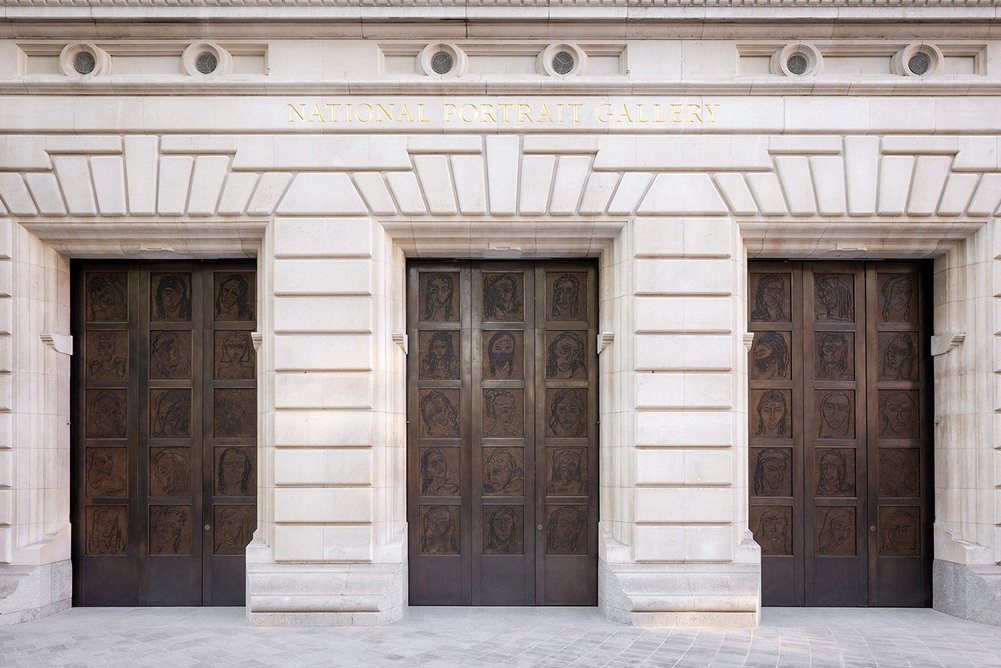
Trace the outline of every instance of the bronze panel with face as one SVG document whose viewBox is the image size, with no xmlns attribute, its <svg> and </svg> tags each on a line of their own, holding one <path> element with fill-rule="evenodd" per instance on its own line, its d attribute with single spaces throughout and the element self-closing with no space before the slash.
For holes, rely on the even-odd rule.
<svg viewBox="0 0 1001 668">
<path fill-rule="evenodd" d="M 482 320 L 488 322 L 494 321 L 509 322 L 515 322 L 524 320 L 524 275 L 520 272 L 484 272 L 482 276 L 483 286 L 483 303 Z"/>
<path fill-rule="evenodd" d="M 749 371 L 751 380 L 789 380 L 791 376 L 790 334 L 786 332 L 768 331 L 755 333 L 750 353 Z"/>
<path fill-rule="evenodd" d="M 587 306 L 587 272 L 546 272 L 546 318 L 550 321 L 582 321 L 588 319 Z"/>
<path fill-rule="evenodd" d="M 128 322 L 128 274 L 124 272 L 93 272 L 86 275 L 86 309 L 88 322 Z"/>
<path fill-rule="evenodd" d="M 855 439 L 855 392 L 848 390 L 817 390 L 814 394 L 814 422 L 817 438 Z"/>
<path fill-rule="evenodd" d="M 150 273 L 150 321 L 179 322 L 191 321 L 191 274 L 186 272 L 175 273 Z"/>
<path fill-rule="evenodd" d="M 213 553 L 220 555 L 243 555 L 247 544 L 251 541 L 256 525 L 256 507 L 252 505 L 216 505 L 213 510 L 214 516 L 214 530 Z"/>
<path fill-rule="evenodd" d="M 751 312 L 749 320 L 763 322 L 791 322 L 791 278 L 789 274 L 781 273 L 750 273 Z"/>
<path fill-rule="evenodd" d="M 91 330 L 86 333 L 86 353 L 87 357 L 86 372 L 87 380 L 100 381 L 122 381 L 128 379 L 128 362 L 129 358 L 128 331 Z"/>
<path fill-rule="evenodd" d="M 574 379 L 581 380 L 587 378 L 587 359 L 584 332 L 578 331 L 546 332 L 546 379 Z"/>
<path fill-rule="evenodd" d="M 483 389 L 482 411 L 483 438 L 521 438 L 524 434 L 524 390 L 518 389 L 493 389 Z"/>
<path fill-rule="evenodd" d="M 855 316 L 854 276 L 850 274 L 815 274 L 815 319 L 819 322 L 846 323 L 854 322 Z"/>
<path fill-rule="evenodd" d="M 900 323 L 917 324 L 919 315 L 918 300 L 918 278 L 916 274 L 908 273 L 877 273 L 877 314 L 880 322 L 889 323 Z"/>
<path fill-rule="evenodd" d="M 116 447 L 87 447 L 86 452 L 86 496 L 91 497 L 125 497 L 128 493 L 128 452 L 126 448 Z"/>
<path fill-rule="evenodd" d="M 156 438 L 191 438 L 191 389 L 150 389 L 150 436 Z"/>
<path fill-rule="evenodd" d="M 587 448 L 575 447 L 548 447 L 546 451 L 546 494 L 556 496 L 587 496 L 588 490 Z"/>
<path fill-rule="evenodd" d="M 879 552 L 881 556 L 919 556 L 921 551 L 920 509 L 915 506 L 881 506 L 879 510 Z"/>
<path fill-rule="evenodd" d="M 504 505 L 484 505 L 482 509 L 483 516 L 482 527 L 482 554 L 524 554 L 524 506 Z"/>
<path fill-rule="evenodd" d="M 579 388 L 567 388 L 561 389 L 547 388 L 546 395 L 547 437 L 571 437 L 580 438 L 587 437 L 588 429 L 587 390 Z"/>
<path fill-rule="evenodd" d="M 116 389 L 87 389 L 86 394 L 86 438 L 125 438 L 127 431 L 128 408 L 127 401 L 127 391 Z"/>
<path fill-rule="evenodd" d="M 913 332 L 879 332 L 878 337 L 878 354 L 879 374 L 877 378 L 881 381 L 918 380 L 919 375 L 918 368 L 920 354 L 917 333 Z"/>
<path fill-rule="evenodd" d="M 149 509 L 149 554 L 154 555 L 191 555 L 192 513 L 191 506 L 185 505 L 151 505 Z"/>
<path fill-rule="evenodd" d="M 519 380 L 524 379 L 524 333 L 520 331 L 487 331 L 482 333 L 482 375 L 484 379 Z"/>
<path fill-rule="evenodd" d="M 190 496 L 192 492 L 192 477 L 191 454 L 190 448 L 172 448 L 151 448 L 149 463 L 149 490 L 150 496 Z"/>
<path fill-rule="evenodd" d="M 546 554 L 587 554 L 587 530 L 586 530 L 588 510 L 586 505 L 547 505 L 545 510 L 546 516 Z"/>
<path fill-rule="evenodd" d="M 455 272 L 421 272 L 419 283 L 419 319 L 428 322 L 457 322 L 459 318 L 459 274 Z"/>
<path fill-rule="evenodd" d="M 793 471 L 792 450 L 788 448 L 767 447 L 769 448 L 751 448 L 751 464 L 750 468 L 752 489 L 755 496 L 768 497 L 790 497 L 793 493 L 792 479 Z"/>
<path fill-rule="evenodd" d="M 214 369 L 213 375 L 215 379 L 224 380 L 250 380 L 255 378 L 256 362 L 256 356 L 250 332 L 242 330 L 224 330 L 214 332 L 214 351 L 213 355 Z"/>
<path fill-rule="evenodd" d="M 816 380 L 831 380 L 838 381 L 855 379 L 855 337 L 853 333 L 843 332 L 818 332 L 815 337 L 815 348 L 814 371 Z"/>
<path fill-rule="evenodd" d="M 182 330 L 155 330 L 150 332 L 150 378 L 158 380 L 163 379 L 187 379 L 191 377 L 191 361 L 192 345 L 191 332 Z"/>
<path fill-rule="evenodd" d="M 216 321 L 253 321 L 255 317 L 255 281 L 254 272 L 214 272 L 214 290 L 213 313 Z"/>
<path fill-rule="evenodd" d="M 816 507 L 815 512 L 816 546 L 816 554 L 826 556 L 854 556 L 856 552 L 856 507 L 841 507 Z"/>
<path fill-rule="evenodd" d="M 792 416 L 791 412 L 792 400 L 791 390 L 780 390 L 776 389 L 760 390 L 755 389 L 750 391 L 750 403 L 752 410 L 750 417 L 750 433 L 753 438 L 790 438 L 792 434 Z"/>
<path fill-rule="evenodd" d="M 851 448 L 823 448 L 816 450 L 814 456 L 816 469 L 815 473 L 816 485 L 815 495 L 821 497 L 852 497 L 856 495 L 856 451 Z"/>
<path fill-rule="evenodd" d="M 419 552 L 423 555 L 452 555 L 460 553 L 460 510 L 458 506 L 449 506 L 436 505 L 432 506 L 419 506 L 418 532 L 419 538 Z"/>
<path fill-rule="evenodd" d="M 90 555 L 123 555 L 127 552 L 128 538 L 127 506 L 105 506 L 87 506 L 85 510 L 85 554 Z"/>
<path fill-rule="evenodd" d="M 218 496 L 249 496 L 254 494 L 256 487 L 256 448 L 247 446 L 214 447 L 214 493 Z"/>
<path fill-rule="evenodd" d="M 459 389 L 426 389 L 420 391 L 418 403 L 419 435 L 423 438 L 458 438 L 460 430 L 459 411 L 460 406 Z"/>
<path fill-rule="evenodd" d="M 881 497 L 895 497 L 916 498 L 921 496 L 920 477 L 920 450 L 916 448 L 880 448 L 878 452 L 878 492 Z"/>
<path fill-rule="evenodd" d="M 755 540 L 760 546 L 762 555 L 792 555 L 792 506 L 750 506 L 750 524 Z"/>
<path fill-rule="evenodd" d="M 460 492 L 460 449 L 456 447 L 428 447 L 419 449 L 420 483 L 420 494 L 424 496 L 458 496 Z"/>
<path fill-rule="evenodd" d="M 878 394 L 879 414 L 879 439 L 916 439 L 919 435 L 919 392 L 915 390 L 880 390 Z"/>
<path fill-rule="evenodd" d="M 459 376 L 460 351 L 459 332 L 452 330 L 447 331 L 422 331 L 419 335 L 419 379 L 448 380 L 457 380 Z"/>
<path fill-rule="evenodd" d="M 524 449 L 520 448 L 489 447 L 483 448 L 482 465 L 483 469 L 482 474 L 483 494 L 490 496 L 518 496 L 524 493 Z"/>
<path fill-rule="evenodd" d="M 251 438 L 256 436 L 257 417 L 256 410 L 256 390 L 249 388 L 232 388 L 220 389 L 216 388 L 214 392 L 214 435 L 218 438 Z"/>
</svg>

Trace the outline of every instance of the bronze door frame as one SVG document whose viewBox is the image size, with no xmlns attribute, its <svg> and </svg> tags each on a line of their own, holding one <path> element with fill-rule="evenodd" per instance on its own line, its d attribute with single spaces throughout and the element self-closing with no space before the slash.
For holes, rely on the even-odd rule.
<svg viewBox="0 0 1001 668">
<path fill-rule="evenodd" d="M 408 264 L 407 310 L 410 351 L 408 358 L 408 498 L 410 599 L 414 605 L 595 605 L 597 601 L 597 475 L 598 469 L 596 320 L 597 316 L 597 272 L 593 263 L 568 261 L 414 262 Z M 565 273 L 573 276 L 574 285 L 586 291 L 578 320 L 558 320 L 547 309 L 547 286 Z M 586 358 L 586 373 L 579 366 L 565 379 L 555 370 L 547 380 L 546 350 L 564 331 Z M 487 289 L 505 280 L 520 287 L 523 302 L 517 316 L 485 315 Z M 427 429 L 422 412 L 423 404 L 453 404 L 458 416 L 454 429 L 435 434 Z M 559 403 L 564 415 L 584 411 L 581 434 L 557 435 L 549 423 L 546 402 Z M 458 367 L 443 375 L 431 371 L 423 359 L 431 356 L 432 337 L 445 335 Z M 520 351 L 520 373 L 495 374 L 485 349 L 497 345 Z M 450 282 L 455 314 L 431 317 L 426 295 Z M 493 530 L 498 512 L 519 528 L 517 545 L 498 545 Z M 522 471 L 519 483 L 502 488 L 486 473 L 501 465 Z M 438 530 L 444 521 L 457 536 L 433 546 L 424 545 L 427 526 Z M 498 428 L 497 405 L 517 406 L 520 393 L 521 419 Z M 569 488 L 547 477 L 548 468 L 562 462 L 562 471 L 577 471 Z M 582 533 L 569 542 L 550 539 L 550 526 Z M 433 459 L 442 475 L 438 483 L 428 483 L 425 470 Z M 563 496 L 546 495 L 555 485 Z"/>
</svg>

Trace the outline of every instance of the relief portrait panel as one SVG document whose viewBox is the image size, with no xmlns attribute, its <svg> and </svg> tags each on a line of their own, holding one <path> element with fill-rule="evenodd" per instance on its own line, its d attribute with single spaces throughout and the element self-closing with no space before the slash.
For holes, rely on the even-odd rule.
<svg viewBox="0 0 1001 668">
<path fill-rule="evenodd" d="M 917 390 L 880 390 L 878 394 L 879 414 L 879 437 L 886 439 L 915 439 L 919 437 L 919 394 Z"/>
<path fill-rule="evenodd" d="M 879 332 L 878 337 L 878 344 L 879 380 L 919 380 L 919 349 L 917 332 Z"/>
<path fill-rule="evenodd" d="M 85 430 L 87 438 L 125 438 L 127 431 L 128 408 L 127 401 L 127 391 L 118 389 L 87 389 L 86 394 L 86 426 Z"/>
<path fill-rule="evenodd" d="M 420 494 L 424 496 L 458 496 L 460 492 L 460 449 L 455 447 L 442 448 L 438 447 L 419 448 Z"/>
<path fill-rule="evenodd" d="M 460 429 L 459 416 L 459 389 L 425 389 L 419 391 L 418 409 L 419 429 L 419 436 L 423 438 L 458 438 Z"/>
<path fill-rule="evenodd" d="M 750 354 L 749 372 L 752 380 L 787 380 L 791 378 L 790 334 L 786 332 L 755 332 Z"/>
<path fill-rule="evenodd" d="M 750 506 L 750 524 L 755 540 L 760 546 L 762 555 L 791 555 L 793 538 L 792 531 L 792 506 Z"/>
<path fill-rule="evenodd" d="M 586 554 L 588 546 L 587 526 L 588 518 L 588 507 L 584 505 L 546 505 L 546 554 L 562 554 L 567 555 Z"/>
<path fill-rule="evenodd" d="M 88 322 L 128 322 L 128 272 L 88 272 L 86 280 L 86 309 Z"/>
<path fill-rule="evenodd" d="M 214 290 L 213 313 L 216 321 L 251 321 L 255 320 L 256 286 L 254 272 L 214 272 Z"/>
<path fill-rule="evenodd" d="M 460 352 L 459 333 L 455 331 L 421 331 L 419 335 L 419 379 L 454 380 L 459 379 L 459 368 Z"/>
<path fill-rule="evenodd" d="M 482 434 L 484 438 L 516 438 L 524 436 L 524 390 L 518 389 L 493 389 L 483 389 L 482 412 L 483 410 L 482 423 L 483 429 Z"/>
<path fill-rule="evenodd" d="M 814 422 L 817 436 L 821 438 L 828 438 L 851 439 L 855 438 L 855 391 L 829 390 L 820 390 L 814 392 Z"/>
<path fill-rule="evenodd" d="M 482 276 L 483 286 L 483 321 L 497 321 L 508 322 L 524 320 L 524 278 L 522 272 L 484 272 Z"/>
<path fill-rule="evenodd" d="M 418 301 L 419 319 L 428 322 L 457 322 L 459 318 L 459 274 L 455 272 L 420 272 L 418 292 Z"/>
<path fill-rule="evenodd" d="M 192 513 L 191 507 L 186 505 L 150 505 L 149 510 L 149 554 L 154 555 L 191 555 Z"/>
<path fill-rule="evenodd" d="M 85 510 L 85 532 L 86 536 L 85 553 L 89 555 L 122 555 L 126 553 L 128 541 L 128 523 L 126 506 L 87 506 Z"/>
<path fill-rule="evenodd" d="M 855 338 L 853 333 L 841 332 L 817 332 L 815 338 L 815 352 L 814 371 L 816 380 L 855 380 Z"/>
<path fill-rule="evenodd" d="M 546 332 L 546 378 L 553 379 L 587 379 L 587 359 L 584 332 L 574 331 Z"/>
<path fill-rule="evenodd" d="M 150 321 L 191 321 L 191 275 L 187 273 L 150 273 L 150 297 L 151 301 L 150 316 Z"/>
<path fill-rule="evenodd" d="M 101 381 L 127 381 L 129 352 L 127 331 L 91 331 L 86 332 L 85 343 L 87 359 L 86 366 L 86 374 L 87 380 Z"/>
<path fill-rule="evenodd" d="M 878 495 L 885 497 L 895 497 L 916 498 L 921 496 L 920 461 L 920 450 L 916 448 L 879 448 L 877 459 L 878 487 Z"/>
<path fill-rule="evenodd" d="M 751 410 L 749 427 L 751 436 L 757 438 L 790 438 L 792 434 L 792 399 L 791 390 L 750 390 L 750 402 Z"/>
<path fill-rule="evenodd" d="M 186 379 L 191 377 L 191 358 L 192 348 L 190 331 L 176 330 L 155 330 L 150 332 L 150 368 L 149 373 L 151 379 Z"/>
<path fill-rule="evenodd" d="M 419 553 L 425 555 L 454 555 L 459 554 L 460 537 L 459 506 L 420 506 L 418 519 Z"/>
<path fill-rule="evenodd" d="M 754 496 L 773 497 L 792 497 L 792 450 L 788 448 L 771 448 L 752 448 L 750 470 L 752 478 L 752 488 Z"/>
<path fill-rule="evenodd" d="M 251 438 L 256 436 L 257 423 L 256 400 L 256 389 L 249 388 L 214 389 L 213 429 L 215 437 L 236 438 Z"/>
<path fill-rule="evenodd" d="M 523 494 L 524 484 L 524 448 L 508 448 L 490 447 L 482 450 L 482 482 L 484 495 L 503 496 L 519 496 Z"/>
<path fill-rule="evenodd" d="M 214 530 L 213 553 L 219 555 L 243 555 L 246 547 L 251 540 L 256 526 L 256 506 L 250 505 L 215 505 L 214 510 Z"/>
<path fill-rule="evenodd" d="M 880 322 L 891 323 L 904 323 L 917 324 L 919 315 L 918 296 L 918 275 L 909 273 L 877 273 L 877 311 Z"/>
<path fill-rule="evenodd" d="M 762 322 L 791 322 L 791 275 L 783 273 L 751 273 L 750 275 L 750 295 L 752 296 L 750 306 L 750 320 Z"/>
<path fill-rule="evenodd" d="M 128 453 L 126 448 L 94 447 L 88 447 L 85 454 L 86 460 L 86 497 L 126 497 L 128 493 Z"/>
<path fill-rule="evenodd" d="M 588 318 L 586 293 L 587 289 L 587 272 L 546 272 L 546 318 L 551 321 L 584 321 Z"/>
<path fill-rule="evenodd" d="M 524 333 L 520 331 L 502 331 L 487 331 L 482 333 L 482 375 L 484 379 L 504 379 L 521 380 L 524 376 Z"/>
<path fill-rule="evenodd" d="M 587 448 L 571 447 L 548 447 L 546 451 L 547 460 L 546 467 L 547 494 L 557 496 L 582 496 L 587 494 L 588 470 Z"/>
<path fill-rule="evenodd" d="M 854 497 L 856 492 L 856 471 L 855 450 L 851 448 L 823 448 L 815 451 L 815 462 L 816 496 L 827 497 Z"/>
<path fill-rule="evenodd" d="M 546 392 L 547 426 L 546 435 L 550 437 L 560 437 L 583 438 L 588 436 L 587 390 L 582 388 L 562 389 L 548 388 Z"/>
<path fill-rule="evenodd" d="M 816 554 L 827 556 L 854 556 L 856 552 L 856 511 L 854 507 L 821 507 L 815 509 Z"/>
<path fill-rule="evenodd" d="M 881 506 L 879 510 L 879 552 L 881 556 L 919 556 L 921 552 L 920 511 L 919 507 L 903 507 Z"/>
<path fill-rule="evenodd" d="M 226 447 L 215 447 L 214 452 L 214 493 L 218 496 L 247 496 L 255 494 L 256 484 L 256 448 L 247 446 L 230 446 Z"/>
<path fill-rule="evenodd" d="M 150 394 L 150 436 L 157 438 L 189 438 L 191 434 L 191 389 L 151 389 Z"/>
<path fill-rule="evenodd" d="M 522 506 L 512 506 L 484 505 L 482 511 L 483 515 L 482 528 L 482 554 L 524 554 L 524 510 Z"/>
<path fill-rule="evenodd" d="M 817 274 L 815 278 L 815 295 L 814 310 L 816 322 L 835 322 L 840 323 L 855 322 L 854 276 L 849 274 Z"/>
<path fill-rule="evenodd" d="M 190 496 L 192 492 L 192 479 L 191 452 L 189 448 L 151 448 L 149 463 L 149 490 L 150 496 Z"/>
<path fill-rule="evenodd" d="M 214 378 L 229 380 L 247 380 L 254 379 L 256 374 L 256 352 L 253 345 L 250 331 L 215 331 L 214 336 Z"/>
</svg>

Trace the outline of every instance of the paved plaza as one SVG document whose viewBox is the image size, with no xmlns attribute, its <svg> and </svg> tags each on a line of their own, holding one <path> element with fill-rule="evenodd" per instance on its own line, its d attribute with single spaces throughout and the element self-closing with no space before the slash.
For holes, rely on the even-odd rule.
<svg viewBox="0 0 1001 668">
<path fill-rule="evenodd" d="M 755 630 L 688 629 L 639 629 L 608 622 L 593 608 L 534 609 L 530 608 L 411 608 L 404 621 L 385 627 L 321 628 L 254 628 L 246 625 L 243 608 L 173 608 L 119 609 L 77 608 L 45 619 L 0 629 L 0 666 L 341 666 L 635 666 L 875 666 L 1001 666 L 1001 630 L 921 609 L 764 609 L 762 625 Z"/>
</svg>

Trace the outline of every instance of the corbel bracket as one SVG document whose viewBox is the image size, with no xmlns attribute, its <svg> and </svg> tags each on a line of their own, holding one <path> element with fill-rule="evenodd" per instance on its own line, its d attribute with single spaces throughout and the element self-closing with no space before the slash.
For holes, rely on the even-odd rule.
<svg viewBox="0 0 1001 668">
<path fill-rule="evenodd" d="M 754 340 L 755 332 L 748 332 L 743 335 L 743 341 L 746 351 L 750 351 Z"/>
<path fill-rule="evenodd" d="M 598 334 L 596 338 L 596 348 L 599 355 L 614 341 L 614 332 L 610 331 L 603 331 Z"/>
<path fill-rule="evenodd" d="M 937 356 L 945 354 L 949 352 L 963 343 L 966 336 L 965 332 L 956 332 L 937 335 L 932 336 L 931 341 L 931 352 L 932 356 Z"/>
<path fill-rule="evenodd" d="M 259 352 L 262 341 L 262 336 L 260 332 L 251 332 L 250 337 L 251 335 L 252 344 L 254 348 L 255 352 Z"/>
<path fill-rule="evenodd" d="M 404 333 L 392 333 L 392 339 L 401 349 L 406 356 L 408 353 L 408 335 Z"/>
<path fill-rule="evenodd" d="M 40 337 L 43 343 L 58 353 L 70 356 L 73 354 L 73 337 L 69 335 L 42 333 Z"/>
</svg>

